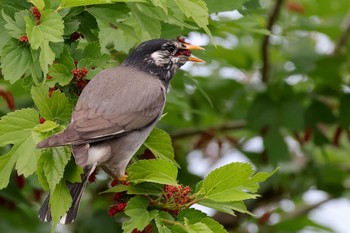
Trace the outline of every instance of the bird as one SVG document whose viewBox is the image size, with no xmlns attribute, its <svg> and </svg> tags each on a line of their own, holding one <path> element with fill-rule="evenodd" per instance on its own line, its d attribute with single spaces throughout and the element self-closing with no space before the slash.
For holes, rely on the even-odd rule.
<svg viewBox="0 0 350 233">
<path fill-rule="evenodd" d="M 83 173 L 81 177 L 81 183 L 67 183 L 67 187 L 72 197 L 72 204 L 66 214 L 60 217 L 60 224 L 69 224 L 76 219 L 81 198 L 90 176 L 97 166 L 101 168 L 114 179 L 126 180 L 125 171 L 133 155 L 137 152 L 159 120 L 163 112 L 166 100 L 166 96 L 170 81 L 180 67 L 189 61 L 194 62 L 203 62 L 203 60 L 192 56 L 192 50 L 202 50 L 204 48 L 187 43 L 183 40 L 167 39 L 153 39 L 142 43 L 134 49 L 126 59 L 117 67 L 102 70 L 93 78 L 81 92 L 72 115 L 71 121 L 63 131 L 36 144 L 38 149 L 62 146 L 71 146 L 74 159 L 76 164 L 83 168 Z M 52 221 L 49 204 L 50 194 L 39 209 L 39 219 L 43 221 Z"/>
</svg>

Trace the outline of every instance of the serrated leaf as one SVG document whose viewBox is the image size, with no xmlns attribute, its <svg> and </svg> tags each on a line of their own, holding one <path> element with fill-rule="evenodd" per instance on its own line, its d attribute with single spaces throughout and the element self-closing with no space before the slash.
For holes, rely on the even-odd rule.
<svg viewBox="0 0 350 233">
<path fill-rule="evenodd" d="M 70 83 L 73 78 L 72 71 L 68 69 L 65 65 L 57 63 L 50 66 L 48 73 L 48 75 L 52 78 L 46 81 L 47 85 L 52 86 L 53 86 L 57 83 L 62 86 L 64 86 Z"/>
<path fill-rule="evenodd" d="M 194 209 L 184 209 L 179 213 L 178 217 L 178 221 L 182 221 L 188 224 L 190 224 L 190 229 L 192 230 L 196 230 L 202 233 L 201 229 L 206 229 L 206 227 L 209 229 L 208 232 L 223 233 L 227 233 L 227 232 L 221 224 L 210 218 L 204 213 L 198 210 Z M 205 225 L 205 227 L 201 225 L 198 225 L 198 223 L 201 223 Z M 195 226 L 194 228 L 192 227 Z"/>
<path fill-rule="evenodd" d="M 218 202 L 211 200 L 207 199 L 203 199 L 198 202 L 198 204 L 217 210 L 224 213 L 230 214 L 235 216 L 234 211 L 235 211 L 248 214 L 251 215 L 255 215 L 250 212 L 247 209 L 243 201 L 231 202 Z"/>
<path fill-rule="evenodd" d="M 149 200 L 145 197 L 137 196 L 138 197 L 134 197 L 129 200 L 127 206 L 124 211 L 126 215 L 130 217 L 130 220 L 123 223 L 122 229 L 127 233 L 128 233 L 132 232 L 135 228 L 141 231 L 158 215 L 158 210 L 147 211 L 147 208 L 149 204 Z"/>
<path fill-rule="evenodd" d="M 134 20 L 138 24 L 134 24 L 135 28 L 136 28 L 135 31 L 137 31 L 141 40 L 141 41 L 148 40 L 156 38 L 159 38 L 161 34 L 161 26 L 160 22 L 158 18 L 155 18 L 155 16 L 151 10 L 150 10 L 146 4 L 128 4 L 129 9 L 130 7 L 132 18 L 130 18 L 130 21 Z"/>
<path fill-rule="evenodd" d="M 1 54 L 3 46 L 4 46 L 7 41 L 11 38 L 10 36 L 5 29 L 4 25 L 7 23 L 0 18 L 0 54 Z"/>
<path fill-rule="evenodd" d="M 101 194 L 108 193 L 122 192 L 127 191 L 127 194 L 149 195 L 153 195 L 162 194 L 163 192 L 163 185 L 152 183 L 139 183 L 141 184 L 131 185 L 117 185 L 109 189 L 102 192 L 101 193 Z"/>
<path fill-rule="evenodd" d="M 205 30 L 207 34 L 211 36 L 211 32 L 209 30 L 207 26 L 209 22 L 209 16 L 208 9 L 206 3 L 202 0 L 175 0 L 175 1 L 177 5 L 185 15 L 187 17 L 191 17 L 197 24 L 197 25 Z"/>
<path fill-rule="evenodd" d="M 40 158 L 40 160 L 41 160 L 39 164 L 43 166 L 43 168 L 44 174 L 50 190 L 54 190 L 56 186 L 62 179 L 64 175 L 64 169 L 71 157 L 70 150 L 66 147 L 55 147 L 57 148 L 53 148 L 45 149 L 42 154 Z"/>
<path fill-rule="evenodd" d="M 160 158 L 166 160 L 179 167 L 178 163 L 174 160 L 174 151 L 171 140 L 170 135 L 166 132 L 158 128 L 154 128 L 144 143 L 145 146 L 158 158 Z"/>
<path fill-rule="evenodd" d="M 242 201 L 242 200 L 255 198 L 259 195 L 248 193 L 247 190 L 255 190 L 257 181 L 259 179 L 253 178 L 253 172 L 254 172 L 251 165 L 247 163 L 242 163 L 236 162 L 221 167 L 211 172 L 205 179 L 201 188 L 199 192 L 204 194 L 203 195 L 207 198 L 211 200 L 219 202 L 223 202 Z M 253 181 L 250 180 L 253 179 Z"/>
<path fill-rule="evenodd" d="M 64 175 L 64 179 L 70 182 L 71 183 L 80 183 L 81 181 L 81 174 L 83 174 L 83 168 L 82 168 L 75 163 L 74 159 L 70 159 L 68 163 L 65 168 Z"/>
<path fill-rule="evenodd" d="M 59 127 L 60 125 L 55 122 L 48 120 L 47 120 L 42 124 L 40 124 L 33 128 L 36 131 L 41 133 L 45 133 L 53 130 Z"/>
<path fill-rule="evenodd" d="M 33 109 L 23 109 L 8 114 L 2 117 L 0 121 L 0 132 L 3 132 L 0 136 L 0 147 L 3 147 L 12 143 L 13 146 L 7 154 L 0 156 L 0 189 L 6 187 L 9 181 L 9 178 L 13 168 L 16 164 L 17 173 L 20 175 L 22 174 L 26 177 L 32 174 L 36 169 L 37 163 L 40 153 L 35 147 L 36 144 L 32 136 L 32 129 L 38 124 L 39 116 L 37 112 Z"/>
<path fill-rule="evenodd" d="M 152 4 L 163 9 L 165 13 L 168 13 L 167 2 L 167 0 L 151 0 Z"/>
<path fill-rule="evenodd" d="M 12 37 L 18 40 L 20 37 L 26 35 L 25 28 L 26 30 L 25 18 L 28 14 L 28 12 L 29 11 L 25 10 L 18 12 L 16 12 L 14 16 L 14 20 L 9 16 L 5 14 L 5 13 L 2 9 L 2 15 L 6 23 L 4 26 L 7 30 L 7 33 Z"/>
<path fill-rule="evenodd" d="M 49 42 L 63 42 L 64 26 L 62 18 L 59 13 L 53 10 L 49 9 L 43 11 L 41 17 L 39 25 L 35 25 L 32 18 L 28 16 L 26 18 L 26 30 L 30 44 L 33 49 L 40 49 L 40 54 L 39 59 L 40 65 L 45 75 L 48 71 L 48 65 L 52 64 L 55 58 L 55 54 L 50 46 Z"/>
<path fill-rule="evenodd" d="M 170 233 L 172 232 L 166 225 L 162 220 L 162 219 L 171 220 L 169 221 L 174 221 L 174 219 L 170 213 L 164 211 L 160 211 L 156 218 L 155 217 L 155 221 L 157 228 L 158 232 L 161 233 Z"/>
<path fill-rule="evenodd" d="M 173 165 L 173 164 L 162 159 L 152 159 L 150 160 L 140 160 L 130 165 L 127 170 L 128 172 L 128 180 L 133 183 L 150 182 L 162 184 L 166 184 L 177 185 L 176 179 L 177 177 L 177 171 L 178 173 L 177 167 Z"/>
<path fill-rule="evenodd" d="M 110 4 L 114 2 L 148 2 L 145 0 L 74 0 L 76 1 L 68 0 L 61 0 L 60 8 L 68 8 L 80 6 L 84 6 L 102 4 Z"/>
<path fill-rule="evenodd" d="M 19 42 L 19 41 L 14 39 L 10 39 L 3 47 L 1 53 L 1 58 L 0 58 L 2 73 L 5 79 L 9 81 L 12 84 L 19 80 L 29 69 L 33 62 L 29 46 Z"/>
<path fill-rule="evenodd" d="M 52 225 L 54 229 L 55 227 L 59 221 L 60 217 L 64 215 L 69 209 L 72 203 L 72 198 L 66 185 L 65 181 L 64 180 L 59 183 L 56 186 L 54 190 L 51 190 L 50 197 L 50 207 L 52 218 Z"/>
<path fill-rule="evenodd" d="M 206 0 L 207 5 L 210 12 L 208 13 L 216 13 L 220 12 L 229 11 L 238 10 L 242 8 L 243 3 L 247 2 L 249 0 L 237 0 L 233 1 L 221 0 Z"/>
<path fill-rule="evenodd" d="M 48 92 L 48 87 L 43 86 L 41 87 L 32 87 L 31 93 L 33 100 L 35 104 L 38 108 L 40 113 L 46 120 L 50 120 L 55 121 L 53 120 L 69 121 L 71 115 L 72 109 L 68 99 L 65 95 L 58 90 L 54 91 L 50 98 Z"/>
</svg>

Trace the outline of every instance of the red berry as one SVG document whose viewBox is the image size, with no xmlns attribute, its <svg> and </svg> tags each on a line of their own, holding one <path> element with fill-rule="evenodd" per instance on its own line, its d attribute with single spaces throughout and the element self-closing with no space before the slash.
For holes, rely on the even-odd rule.
<svg viewBox="0 0 350 233">
<path fill-rule="evenodd" d="M 117 185 L 118 185 L 118 180 L 113 180 L 111 183 L 112 188 L 113 187 Z"/>
<path fill-rule="evenodd" d="M 141 233 L 143 232 L 136 229 L 133 229 L 132 233 Z"/>
<path fill-rule="evenodd" d="M 20 190 L 21 189 L 24 187 L 25 183 L 25 177 L 22 175 L 18 176 L 16 178 L 16 183 Z"/>
<path fill-rule="evenodd" d="M 109 208 L 108 214 L 111 218 L 112 217 L 118 213 L 117 206 L 113 206 Z"/>
<path fill-rule="evenodd" d="M 57 90 L 57 87 L 55 86 L 51 88 L 49 88 L 49 97 L 51 97 L 54 91 Z"/>
<path fill-rule="evenodd" d="M 25 43 L 29 42 L 28 41 L 28 37 L 25 35 L 21 36 L 20 35 L 19 41 Z"/>
<path fill-rule="evenodd" d="M 146 233 L 152 233 L 152 229 L 153 231 L 152 226 L 151 224 L 147 225 L 146 228 L 141 232 Z"/>
<path fill-rule="evenodd" d="M 98 169 L 96 168 L 91 174 L 88 179 L 89 179 L 90 184 L 91 183 L 94 183 L 96 180 L 96 176 L 98 173 Z"/>
<path fill-rule="evenodd" d="M 120 212 L 124 210 L 126 208 L 127 204 L 126 202 L 121 202 L 117 204 L 117 207 Z"/>
<path fill-rule="evenodd" d="M 43 124 L 46 120 L 42 117 L 39 118 L 40 124 Z"/>
<path fill-rule="evenodd" d="M 124 192 L 117 192 L 116 194 L 115 192 L 114 199 L 114 200 L 118 201 L 122 199 L 124 196 Z"/>
</svg>

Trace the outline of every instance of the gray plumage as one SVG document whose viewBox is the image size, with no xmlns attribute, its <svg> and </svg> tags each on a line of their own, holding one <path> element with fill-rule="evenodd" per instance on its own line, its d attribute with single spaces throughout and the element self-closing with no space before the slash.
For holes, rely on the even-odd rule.
<svg viewBox="0 0 350 233">
<path fill-rule="evenodd" d="M 67 224 L 73 221 L 76 217 L 81 196 L 86 186 L 89 176 L 97 166 L 101 166 L 108 174 L 117 179 L 123 177 L 127 166 L 132 157 L 144 142 L 160 118 L 164 108 L 168 83 L 179 67 L 189 60 L 189 56 L 182 55 L 177 51 L 186 50 L 186 45 L 174 40 L 164 40 L 160 39 L 145 42 L 135 49 L 119 67 L 101 71 L 91 80 L 81 93 L 72 116 L 71 122 L 64 131 L 39 143 L 36 148 L 53 147 L 67 145 L 72 145 L 73 155 L 77 164 L 85 169 L 82 175 L 82 183 L 67 185 L 73 198 L 72 206 L 65 216 L 61 217 L 61 223 Z M 44 221 L 51 221 L 51 216 L 48 197 L 39 212 L 39 218 Z M 169 50 L 169 46 L 174 47 Z"/>
</svg>

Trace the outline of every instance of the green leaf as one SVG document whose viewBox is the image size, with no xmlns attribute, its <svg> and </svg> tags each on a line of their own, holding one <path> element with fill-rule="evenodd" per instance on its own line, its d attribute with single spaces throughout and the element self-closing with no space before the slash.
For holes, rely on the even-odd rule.
<svg viewBox="0 0 350 233">
<path fill-rule="evenodd" d="M 136 38 L 134 29 L 131 26 L 127 25 L 122 21 L 124 23 L 117 23 L 115 16 L 116 15 L 123 19 L 131 17 L 122 9 L 111 8 L 99 7 L 92 7 L 87 10 L 95 17 L 98 24 L 99 32 L 98 36 L 101 49 L 102 52 L 109 54 L 109 49 L 111 48 L 128 53 L 129 51 L 138 41 Z"/>
<path fill-rule="evenodd" d="M 39 164 L 44 167 L 42 169 L 44 173 L 44 175 L 50 190 L 54 190 L 56 186 L 62 179 L 64 175 L 64 171 L 65 167 L 68 163 L 71 157 L 71 155 L 70 150 L 66 147 L 55 147 L 57 148 L 53 148 L 45 149 L 41 155 Z"/>
<path fill-rule="evenodd" d="M 12 143 L 13 146 L 7 154 L 0 156 L 0 190 L 8 185 L 9 179 L 13 168 L 16 164 L 16 170 L 19 175 L 23 174 L 26 177 L 32 174 L 36 169 L 37 163 L 40 153 L 35 147 L 36 145 L 32 136 L 32 130 L 39 122 L 39 114 L 33 109 L 23 109 L 8 114 L 2 117 L 0 121 L 0 132 L 2 132 L 0 136 L 0 147 L 3 147 Z"/>
<path fill-rule="evenodd" d="M 52 64 L 55 58 L 55 54 L 50 46 L 49 42 L 63 42 L 64 26 L 63 20 L 59 13 L 53 10 L 49 9 L 43 11 L 41 17 L 39 25 L 35 25 L 33 19 L 28 16 L 26 18 L 26 29 L 29 41 L 33 49 L 40 49 L 40 55 L 39 59 L 41 68 L 45 74 L 48 72 L 48 65 Z"/>
<path fill-rule="evenodd" d="M 177 163 L 174 159 L 174 151 L 171 140 L 170 135 L 166 132 L 158 128 L 154 128 L 144 143 L 145 146 L 158 158 L 160 158 L 166 160 L 179 167 Z"/>
<path fill-rule="evenodd" d="M 171 220 L 169 221 L 174 221 L 174 219 L 170 213 L 164 211 L 160 211 L 158 215 L 156 216 L 155 221 L 157 228 L 157 229 L 159 233 L 170 233 L 172 232 L 168 227 L 162 220 L 162 219 Z"/>
<path fill-rule="evenodd" d="M 163 185 L 152 183 L 148 183 L 144 182 L 146 183 L 135 184 L 137 185 L 117 185 L 109 189 L 102 192 L 101 193 L 101 194 L 108 193 L 122 192 L 127 191 L 127 194 L 147 195 L 155 195 L 162 194 L 163 192 Z"/>
<path fill-rule="evenodd" d="M 202 0 L 175 0 L 175 1 L 177 5 L 185 15 L 186 17 L 190 17 L 196 22 L 198 26 L 204 29 L 207 34 L 211 36 L 211 34 L 207 26 L 209 22 L 209 16 L 208 9 L 206 3 Z"/>
<path fill-rule="evenodd" d="M 205 0 L 206 4 L 208 5 L 209 13 L 216 13 L 220 12 L 229 11 L 238 10 L 242 8 L 243 3 L 247 2 L 247 0 L 237 0 L 233 1 L 221 0 Z"/>
<path fill-rule="evenodd" d="M 70 159 L 68 163 L 65 168 L 64 175 L 64 179 L 70 182 L 71 183 L 80 183 L 81 181 L 81 175 L 83 172 L 83 168 L 82 168 L 75 163 L 74 159 Z"/>
<path fill-rule="evenodd" d="M 217 222 L 209 217 L 204 213 L 198 210 L 194 209 L 184 209 L 179 213 L 178 217 L 178 221 L 180 221 L 186 223 L 184 224 L 189 226 L 189 231 L 187 232 L 208 232 L 223 233 L 227 233 L 227 232 L 222 225 Z"/>
<path fill-rule="evenodd" d="M 272 127 L 270 128 L 269 128 L 266 134 L 263 138 L 264 146 L 267 152 L 270 161 L 275 164 L 280 161 L 288 160 L 289 158 L 289 152 L 288 147 L 283 137 L 279 131 L 278 129 Z"/>
<path fill-rule="evenodd" d="M 7 30 L 7 33 L 12 37 L 17 40 L 22 36 L 26 35 L 26 30 L 25 32 L 26 27 L 25 18 L 28 14 L 28 11 L 26 10 L 20 11 L 15 13 L 14 17 L 14 21 L 12 18 L 5 14 L 4 10 L 2 10 L 2 15 L 6 23 L 4 26 Z"/>
<path fill-rule="evenodd" d="M 153 3 L 152 4 L 163 9 L 164 11 L 164 12 L 168 13 L 167 0 L 149 0 Z"/>
<path fill-rule="evenodd" d="M 68 8 L 80 6 L 84 6 L 102 4 L 110 4 L 116 2 L 147 2 L 147 0 L 74 0 L 76 1 L 68 0 L 61 0 L 61 3 L 60 8 Z"/>
<path fill-rule="evenodd" d="M 57 83 L 62 86 L 64 86 L 70 83 L 73 78 L 72 71 L 68 69 L 65 65 L 57 63 L 50 66 L 48 73 L 49 76 L 51 76 L 51 79 L 47 80 L 47 85 L 52 86 L 53 86 Z"/>
<path fill-rule="evenodd" d="M 177 167 L 173 165 L 173 164 L 162 159 L 152 159 L 150 160 L 140 160 L 130 165 L 127 170 L 128 174 L 128 180 L 133 183 L 150 182 L 161 184 L 166 184 L 177 185 L 176 179 L 177 177 L 177 171 L 178 173 Z"/>
<path fill-rule="evenodd" d="M 50 98 L 48 92 L 48 87 L 44 86 L 40 87 L 32 87 L 31 94 L 35 104 L 38 108 L 40 113 L 46 120 L 50 120 L 55 121 L 53 120 L 69 121 L 71 115 L 72 109 L 70 104 L 67 98 L 64 93 L 62 93 L 58 90 L 54 91 Z"/>
<path fill-rule="evenodd" d="M 221 212 L 226 213 L 231 215 L 235 215 L 234 212 L 235 211 L 251 215 L 253 216 L 254 214 L 248 211 L 243 201 L 229 202 L 219 202 L 213 201 L 209 199 L 203 199 L 198 202 L 198 204 L 211 208 L 212 208 Z"/>
<path fill-rule="evenodd" d="M 61 181 L 61 182 L 57 184 L 54 190 L 51 190 L 50 197 L 50 207 L 52 218 L 52 224 L 53 230 L 59 221 L 61 216 L 63 216 L 69 209 L 72 203 L 72 198 L 66 185 L 65 179 Z"/>
<path fill-rule="evenodd" d="M 42 133 L 44 133 L 52 131 L 60 126 L 60 125 L 55 122 L 48 120 L 47 120 L 42 124 L 40 124 L 35 127 L 34 128 L 35 131 Z"/>
<path fill-rule="evenodd" d="M 339 122 L 342 128 L 343 127 L 344 129 L 348 129 L 350 124 L 350 107 L 349 109 L 350 103 L 350 94 L 346 94 L 346 95 L 341 96 L 340 100 L 339 113 Z"/>
<path fill-rule="evenodd" d="M 226 202 L 241 201 L 246 199 L 250 199 L 258 197 L 258 195 L 250 193 L 247 191 L 253 192 L 257 190 L 256 186 L 258 182 L 263 182 L 258 178 L 254 178 L 253 173 L 254 172 L 251 165 L 247 163 L 236 162 L 221 167 L 209 173 L 203 182 L 203 185 L 199 191 L 206 198 L 219 202 Z M 269 176 L 270 176 L 274 173 L 270 173 Z"/>
<path fill-rule="evenodd" d="M 141 231 L 158 215 L 158 210 L 147 211 L 147 208 L 149 204 L 149 200 L 145 197 L 137 196 L 138 197 L 134 197 L 129 200 L 127 206 L 124 211 L 126 215 L 130 217 L 130 220 L 123 223 L 122 229 L 127 233 L 128 233 L 132 232 L 135 228 Z"/>
<path fill-rule="evenodd" d="M 1 64 L 2 73 L 5 79 L 9 81 L 12 84 L 19 80 L 29 69 L 33 62 L 29 46 L 25 44 L 21 43 L 17 40 L 13 39 L 9 39 L 3 47 L 0 60 Z"/>
<path fill-rule="evenodd" d="M 159 19 L 159 17 L 163 18 L 162 17 L 157 15 L 157 12 L 158 13 L 162 14 L 158 11 L 154 9 L 152 9 L 145 4 L 128 4 L 129 9 L 130 7 L 132 17 L 131 20 L 135 20 L 136 24 L 132 24 L 131 26 L 135 26 L 136 29 L 134 30 L 138 32 L 141 41 L 148 40 L 156 38 L 159 38 L 161 34 L 161 25 Z"/>
<path fill-rule="evenodd" d="M 31 1 L 27 1 L 31 3 L 36 7 L 37 7 L 39 11 L 42 11 L 44 9 L 45 5 L 45 4 L 44 0 L 29 0 Z"/>
</svg>

